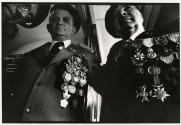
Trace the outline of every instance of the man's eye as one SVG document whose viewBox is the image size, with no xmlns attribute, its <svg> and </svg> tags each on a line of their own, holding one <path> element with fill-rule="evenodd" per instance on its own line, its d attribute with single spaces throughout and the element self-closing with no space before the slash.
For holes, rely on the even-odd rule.
<svg viewBox="0 0 181 125">
<path fill-rule="evenodd" d="M 70 18 L 66 17 L 63 19 L 65 21 L 63 22 L 70 23 Z"/>
<path fill-rule="evenodd" d="M 57 19 L 59 18 L 54 17 L 50 18 L 50 22 L 51 21 L 55 22 L 59 20 Z"/>
</svg>

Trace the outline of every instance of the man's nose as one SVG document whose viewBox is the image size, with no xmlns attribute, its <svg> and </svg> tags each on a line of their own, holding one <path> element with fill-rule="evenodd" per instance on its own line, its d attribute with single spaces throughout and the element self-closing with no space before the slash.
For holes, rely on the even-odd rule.
<svg viewBox="0 0 181 125">
<path fill-rule="evenodd" d="M 124 8 L 120 10 L 121 17 L 122 16 L 127 16 L 128 14 L 128 13 Z"/>
<path fill-rule="evenodd" d="M 58 24 L 64 24 L 63 18 L 62 20 L 61 17 L 58 21 Z"/>
</svg>

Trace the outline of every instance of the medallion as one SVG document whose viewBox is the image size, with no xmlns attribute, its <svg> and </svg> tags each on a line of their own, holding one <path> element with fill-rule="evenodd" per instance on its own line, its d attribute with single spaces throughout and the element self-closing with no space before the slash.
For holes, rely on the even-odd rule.
<svg viewBox="0 0 181 125">
<path fill-rule="evenodd" d="M 68 103 L 69 102 L 65 99 L 61 99 L 63 100 L 60 100 L 60 107 L 65 108 L 67 107 Z"/>
<path fill-rule="evenodd" d="M 137 96 L 136 95 L 137 98 L 140 97 L 143 99 L 140 101 L 145 102 L 143 101 L 148 101 L 149 103 L 148 97 L 147 96 L 151 95 L 152 92 L 151 91 L 149 92 L 146 91 L 147 87 L 144 85 L 140 87 L 138 88 L 140 88 L 140 92 L 137 92 L 136 90 Z"/>
<path fill-rule="evenodd" d="M 153 39 L 151 38 L 146 38 L 148 39 L 143 39 L 142 42 L 143 45 L 149 48 L 153 46 L 154 44 Z"/>
<path fill-rule="evenodd" d="M 147 57 L 150 58 L 156 58 L 157 54 L 154 52 L 152 48 L 148 48 L 147 53 L 148 51 Z"/>
<path fill-rule="evenodd" d="M 167 97 L 171 95 L 167 94 L 165 90 L 164 91 L 164 87 L 156 87 L 155 89 L 154 87 L 154 91 L 153 94 L 155 95 L 151 96 L 161 100 L 163 103 Z"/>
</svg>

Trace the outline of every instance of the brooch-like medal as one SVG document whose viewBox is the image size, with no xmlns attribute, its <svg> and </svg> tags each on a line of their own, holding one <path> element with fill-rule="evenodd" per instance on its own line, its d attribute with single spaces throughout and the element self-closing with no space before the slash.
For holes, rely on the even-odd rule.
<svg viewBox="0 0 181 125">
<path fill-rule="evenodd" d="M 66 70 L 63 72 L 62 77 L 64 82 L 61 86 L 61 90 L 63 91 L 63 99 L 60 100 L 60 107 L 65 108 L 68 106 L 70 98 L 73 98 L 77 96 L 79 96 L 83 97 L 84 95 L 84 89 L 87 84 L 87 74 L 88 70 L 86 66 L 84 64 L 83 66 L 83 61 L 80 57 L 74 56 L 67 58 L 66 66 Z M 76 104 L 74 99 L 73 100 L 73 105 L 75 106 Z"/>
</svg>

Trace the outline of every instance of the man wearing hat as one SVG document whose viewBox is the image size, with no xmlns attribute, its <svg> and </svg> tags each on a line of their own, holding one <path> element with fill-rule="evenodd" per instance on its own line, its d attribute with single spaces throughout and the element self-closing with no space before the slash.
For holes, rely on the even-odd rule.
<svg viewBox="0 0 181 125">
<path fill-rule="evenodd" d="M 33 28 L 41 24 L 43 21 L 47 16 L 50 8 L 50 4 L 46 3 L 42 4 L 28 3 L 17 3 L 5 2 L 3 3 L 2 4 L 2 40 L 3 42 L 7 42 L 6 41 L 14 38 L 18 32 L 18 28 L 16 24 L 20 24 L 22 26 L 26 28 Z"/>
<path fill-rule="evenodd" d="M 122 40 L 114 44 L 109 53 L 107 63 L 104 67 L 102 74 L 103 79 L 100 85 L 102 87 L 97 87 L 101 93 L 103 97 L 101 117 L 101 122 L 108 122 L 115 123 L 113 122 L 128 123 L 166 123 L 175 123 L 180 121 L 179 108 L 180 110 L 179 101 L 179 59 L 178 55 L 179 41 L 179 33 L 163 34 L 158 34 L 158 32 L 149 33 L 144 31 L 143 23 L 144 19 L 143 19 L 142 15 L 135 5 L 127 4 L 113 4 L 107 12 L 105 18 L 105 25 L 107 30 L 109 34 L 116 38 L 122 38 Z"/>
<path fill-rule="evenodd" d="M 78 31 L 80 27 L 80 19 L 79 15 L 74 8 L 68 5 L 56 4 L 51 8 L 49 22 L 47 25 L 47 28 L 52 37 L 52 43 L 49 42 L 42 46 L 25 54 L 19 68 L 9 86 L 7 84 L 5 95 L 3 118 L 3 122 L 94 122 L 98 121 L 100 112 L 97 112 L 100 106 L 94 105 L 95 101 L 90 98 L 91 94 L 101 99 L 100 95 L 94 91 L 94 89 L 88 84 L 93 84 L 93 79 L 94 79 L 92 75 L 97 66 L 94 62 L 96 58 L 88 47 L 87 47 L 69 38 Z M 94 108 L 95 111 L 92 111 L 91 108 Z"/>
</svg>

